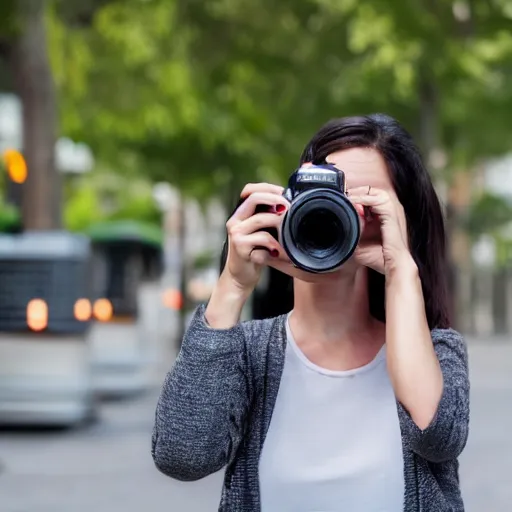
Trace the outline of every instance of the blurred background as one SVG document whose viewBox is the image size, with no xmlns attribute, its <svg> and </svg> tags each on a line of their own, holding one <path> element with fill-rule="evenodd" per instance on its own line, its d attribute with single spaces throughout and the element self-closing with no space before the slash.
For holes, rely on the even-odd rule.
<svg viewBox="0 0 512 512">
<path fill-rule="evenodd" d="M 472 425 L 469 443 L 461 460 L 461 482 L 469 512 L 510 510 L 512 461 L 512 197 L 512 8 L 511 0 L 105 0 L 1 0 L 0 9 L 0 503 L 3 512 L 136 512 L 152 508 L 180 512 L 217 511 L 222 474 L 197 483 L 177 483 L 156 472 L 150 457 L 150 434 L 159 387 L 179 348 L 179 340 L 194 306 L 207 299 L 216 279 L 226 217 L 244 183 L 263 180 L 284 185 L 309 137 L 331 117 L 382 111 L 397 117 L 413 134 L 423 152 L 445 208 L 449 234 L 450 284 L 455 327 L 467 335 L 472 375 Z M 272 279 L 263 281 L 245 314 L 248 319 L 277 296 Z"/>
</svg>

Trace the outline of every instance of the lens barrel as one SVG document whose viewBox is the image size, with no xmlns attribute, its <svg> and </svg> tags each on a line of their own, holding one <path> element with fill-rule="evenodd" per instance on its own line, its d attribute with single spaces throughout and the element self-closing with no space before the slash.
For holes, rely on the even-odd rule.
<svg viewBox="0 0 512 512">
<path fill-rule="evenodd" d="M 281 242 L 291 261 L 300 269 L 314 273 L 323 273 L 333 271 L 343 264 L 353 253 L 359 241 L 360 233 L 359 216 L 353 205 L 343 193 L 331 189 L 321 188 L 316 188 L 304 192 L 298 195 L 292 204 L 283 221 L 281 229 Z"/>
</svg>

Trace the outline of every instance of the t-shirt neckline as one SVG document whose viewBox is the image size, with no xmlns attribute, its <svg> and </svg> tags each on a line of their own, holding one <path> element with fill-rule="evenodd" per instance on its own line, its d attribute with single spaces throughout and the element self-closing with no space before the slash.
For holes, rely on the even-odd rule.
<svg viewBox="0 0 512 512">
<path fill-rule="evenodd" d="M 356 375 L 360 375 L 369 371 L 378 366 L 381 362 L 385 360 L 386 348 L 386 344 L 383 345 L 373 360 L 366 364 L 360 367 L 348 370 L 330 370 L 313 363 L 298 346 L 293 336 L 289 323 L 291 312 L 286 317 L 286 327 L 287 343 L 291 348 L 293 352 L 303 364 L 311 370 L 317 373 L 332 377 L 351 377 Z"/>
</svg>

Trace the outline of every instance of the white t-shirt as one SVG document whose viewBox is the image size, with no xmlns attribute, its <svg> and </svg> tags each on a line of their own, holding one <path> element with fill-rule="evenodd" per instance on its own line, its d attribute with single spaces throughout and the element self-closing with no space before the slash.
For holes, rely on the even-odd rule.
<svg viewBox="0 0 512 512">
<path fill-rule="evenodd" d="M 399 512 L 403 510 L 404 486 L 402 442 L 395 397 L 387 372 L 384 346 L 374 360 L 363 367 L 347 371 L 333 371 L 321 368 L 309 361 L 294 341 L 287 322 L 288 341 L 282 378 L 271 422 L 260 457 L 259 470 L 262 512 Z"/>
</svg>

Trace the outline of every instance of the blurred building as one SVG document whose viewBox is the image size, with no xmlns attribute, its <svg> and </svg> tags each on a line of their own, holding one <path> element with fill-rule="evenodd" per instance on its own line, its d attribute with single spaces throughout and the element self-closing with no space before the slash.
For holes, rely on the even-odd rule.
<svg viewBox="0 0 512 512">
<path fill-rule="evenodd" d="M 219 260 L 225 233 L 226 211 L 220 201 L 213 199 L 203 203 L 193 199 L 182 197 L 177 189 L 166 183 L 160 183 L 155 186 L 154 192 L 155 198 L 164 213 L 164 226 L 165 236 L 164 273 L 161 284 L 163 301 L 167 303 L 159 322 L 164 338 L 173 338 L 178 322 L 178 310 L 183 306 L 184 294 L 188 300 L 185 306 L 189 317 L 196 304 L 207 301 L 218 277 Z"/>
<path fill-rule="evenodd" d="M 16 95 L 8 93 L 0 93 L 0 154 L 9 149 L 23 150 L 23 142 L 22 105 L 20 100 Z M 56 142 L 55 152 L 56 162 L 58 170 L 62 172 L 79 174 L 91 171 L 94 166 L 94 158 L 91 149 L 86 145 L 82 143 L 76 143 L 67 138 L 61 138 Z"/>
<path fill-rule="evenodd" d="M 507 198 L 512 200 L 512 153 L 500 159 L 488 162 L 483 168 L 482 177 L 482 185 L 493 194 Z"/>
<path fill-rule="evenodd" d="M 503 336 L 510 337 L 512 333 L 512 262 L 509 255 L 499 254 L 500 247 L 497 242 L 496 233 L 485 233 L 472 242 L 468 248 L 470 261 L 469 274 L 466 278 L 468 285 L 465 291 L 468 297 L 462 297 L 462 301 L 466 303 L 468 309 L 464 329 L 469 333 L 482 336 Z M 468 192 L 472 197 L 482 192 L 486 192 L 512 203 L 512 154 L 497 159 L 488 161 L 483 164 L 475 175 L 468 182 Z M 502 242 L 512 245 L 512 217 L 509 222 L 501 225 L 497 232 Z"/>
</svg>

